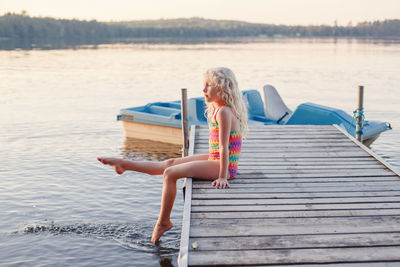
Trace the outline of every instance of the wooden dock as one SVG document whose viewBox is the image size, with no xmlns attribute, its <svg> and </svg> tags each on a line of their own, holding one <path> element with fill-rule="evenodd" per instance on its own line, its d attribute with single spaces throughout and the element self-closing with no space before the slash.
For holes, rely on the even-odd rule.
<svg viewBox="0 0 400 267">
<path fill-rule="evenodd" d="M 400 266 L 400 174 L 381 158 L 336 126 L 302 126 L 263 126 L 251 127 L 247 138 L 244 142 L 237 177 L 230 182 L 231 189 L 213 189 L 210 182 L 191 179 L 187 179 L 180 252 L 178 261 L 180 266 L 324 266 L 328 267 L 337 266 L 355 267 L 368 266 Z M 206 127 L 195 126 L 191 128 L 190 154 L 208 153 L 208 131 Z"/>
</svg>

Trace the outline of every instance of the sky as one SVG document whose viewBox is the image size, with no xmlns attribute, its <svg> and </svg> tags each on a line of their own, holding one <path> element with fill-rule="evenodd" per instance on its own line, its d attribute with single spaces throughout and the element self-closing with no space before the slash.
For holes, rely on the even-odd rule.
<svg viewBox="0 0 400 267">
<path fill-rule="evenodd" d="M 58 18 L 106 21 L 123 21 L 132 20 L 181 18 L 200 17 L 208 19 L 220 19 L 237 20 L 258 23 L 265 23 L 295 25 L 333 25 L 336 20 L 339 25 L 346 26 L 350 22 L 354 24 L 359 22 L 389 19 L 400 19 L 400 0 L 0 0 L 0 15 L 10 12 L 19 13 L 24 10 L 31 16 L 45 16 Z"/>
</svg>

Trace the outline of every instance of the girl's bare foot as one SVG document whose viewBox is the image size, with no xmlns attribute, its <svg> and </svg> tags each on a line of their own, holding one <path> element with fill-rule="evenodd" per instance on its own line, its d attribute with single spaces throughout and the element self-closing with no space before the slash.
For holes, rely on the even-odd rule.
<svg viewBox="0 0 400 267">
<path fill-rule="evenodd" d="M 122 166 L 123 159 L 113 158 L 97 158 L 98 160 L 99 161 L 104 164 L 113 166 L 116 173 L 118 174 L 122 174 L 126 171 L 125 170 Z"/>
<path fill-rule="evenodd" d="M 156 243 L 162 236 L 165 232 L 171 229 L 173 225 L 172 222 L 169 221 L 167 224 L 159 224 L 158 222 L 154 228 L 151 240 L 152 243 Z"/>
</svg>

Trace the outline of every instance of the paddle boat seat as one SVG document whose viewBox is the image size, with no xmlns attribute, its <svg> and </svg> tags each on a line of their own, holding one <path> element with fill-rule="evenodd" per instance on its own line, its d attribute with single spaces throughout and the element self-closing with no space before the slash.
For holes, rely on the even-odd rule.
<svg viewBox="0 0 400 267">
<path fill-rule="evenodd" d="M 264 113 L 264 104 L 262 100 L 261 96 L 258 90 L 250 89 L 252 90 L 246 90 L 242 91 L 243 97 L 244 102 L 247 109 L 248 113 L 249 124 L 272 124 L 276 123 L 275 120 L 272 120 L 266 117 Z"/>
<path fill-rule="evenodd" d="M 266 85 L 263 87 L 264 97 L 264 112 L 266 117 L 276 121 L 279 124 L 285 124 L 293 114 L 293 111 L 290 110 L 283 101 L 281 97 L 275 88 L 271 85 Z"/>
</svg>

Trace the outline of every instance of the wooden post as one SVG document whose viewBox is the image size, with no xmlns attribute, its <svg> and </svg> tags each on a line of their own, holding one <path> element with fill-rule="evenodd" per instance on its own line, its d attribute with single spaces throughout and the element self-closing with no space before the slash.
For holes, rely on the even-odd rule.
<svg viewBox="0 0 400 267">
<path fill-rule="evenodd" d="M 363 116 L 362 117 L 363 111 L 363 106 L 364 90 L 364 86 L 359 86 L 358 89 L 358 105 L 356 121 L 356 139 L 360 142 L 362 142 L 362 132 L 360 132 L 362 128 L 362 124 Z"/>
<path fill-rule="evenodd" d="M 184 157 L 188 156 L 189 146 L 189 125 L 187 109 L 187 89 L 182 87 L 181 92 L 181 114 L 182 130 L 183 142 L 182 157 Z M 186 179 L 184 180 L 183 189 L 183 196 L 185 200 L 186 186 Z"/>
<path fill-rule="evenodd" d="M 188 156 L 189 142 L 189 125 L 187 109 L 187 89 L 182 87 L 181 92 L 181 117 L 182 125 L 183 145 L 183 152 L 182 156 L 184 157 Z"/>
</svg>

